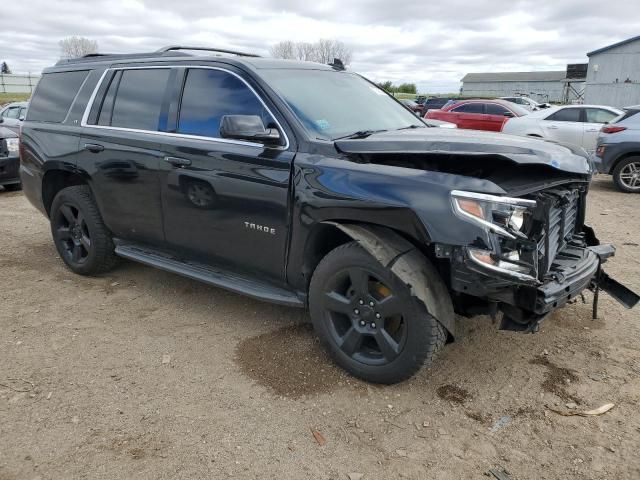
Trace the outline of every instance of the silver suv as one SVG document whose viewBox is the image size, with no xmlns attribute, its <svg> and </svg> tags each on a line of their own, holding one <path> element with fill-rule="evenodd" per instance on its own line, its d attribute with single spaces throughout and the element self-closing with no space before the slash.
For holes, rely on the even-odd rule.
<svg viewBox="0 0 640 480">
<path fill-rule="evenodd" d="M 622 191 L 632 193 L 640 193 L 640 105 L 625 108 L 625 113 L 602 127 L 597 140 L 595 163 L 599 173 L 612 174 L 615 185 Z"/>
</svg>

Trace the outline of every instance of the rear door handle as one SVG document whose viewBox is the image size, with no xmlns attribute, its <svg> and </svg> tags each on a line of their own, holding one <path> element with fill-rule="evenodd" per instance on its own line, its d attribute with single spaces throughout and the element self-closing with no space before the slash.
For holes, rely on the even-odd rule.
<svg viewBox="0 0 640 480">
<path fill-rule="evenodd" d="M 97 144 L 88 143 L 84 144 L 84 149 L 89 151 L 93 153 L 97 153 L 101 152 L 106 148 L 102 145 L 98 144 Z"/>
<path fill-rule="evenodd" d="M 560 128 L 556 125 L 550 125 L 546 128 L 551 129 L 557 129 Z"/>
<path fill-rule="evenodd" d="M 178 167 L 182 167 L 191 165 L 191 160 L 177 157 L 171 157 L 169 156 L 164 158 L 164 160 L 174 166 Z"/>
</svg>

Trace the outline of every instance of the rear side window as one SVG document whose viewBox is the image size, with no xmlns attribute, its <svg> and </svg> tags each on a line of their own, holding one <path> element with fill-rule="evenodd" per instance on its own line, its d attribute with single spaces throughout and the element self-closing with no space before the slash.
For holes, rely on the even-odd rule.
<svg viewBox="0 0 640 480">
<path fill-rule="evenodd" d="M 452 112 L 459 113 L 471 113 L 482 114 L 484 109 L 482 103 L 466 103 L 451 110 Z"/>
<path fill-rule="evenodd" d="M 160 116 L 170 73 L 170 69 L 154 69 L 134 69 L 122 71 L 118 85 L 111 84 L 109 91 L 113 87 L 116 91 L 109 123 L 104 120 L 101 111 L 100 125 L 109 125 L 116 127 L 143 130 L 158 131 Z M 108 92 L 105 101 L 109 102 Z"/>
<path fill-rule="evenodd" d="M 81 86 L 88 75 L 88 71 L 79 71 L 52 73 L 44 74 L 38 85 L 35 93 L 30 103 L 28 111 L 28 120 L 33 121 L 51 122 L 58 123 L 64 120 Z"/>
<path fill-rule="evenodd" d="M 607 123 L 609 122 L 618 116 L 617 114 L 608 110 L 601 109 L 595 108 L 586 108 L 586 123 Z"/>
<path fill-rule="evenodd" d="M 559 110 L 545 119 L 547 120 L 563 122 L 579 122 L 581 121 L 580 117 L 581 109 L 577 108 L 565 108 Z"/>
<path fill-rule="evenodd" d="M 267 127 L 273 121 L 261 102 L 245 83 L 234 75 L 224 71 L 208 69 L 190 69 L 187 74 L 181 102 L 178 129 L 179 133 L 217 138 L 220 138 L 220 126 L 221 118 L 225 115 L 255 115 L 260 116 Z"/>
</svg>

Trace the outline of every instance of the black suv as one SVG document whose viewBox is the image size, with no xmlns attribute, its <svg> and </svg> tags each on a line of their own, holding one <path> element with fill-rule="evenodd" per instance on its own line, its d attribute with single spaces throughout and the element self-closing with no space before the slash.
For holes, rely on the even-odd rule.
<svg viewBox="0 0 640 480">
<path fill-rule="evenodd" d="M 614 248 L 599 244 L 584 218 L 591 168 L 583 152 L 538 140 L 485 133 L 430 128 L 375 84 L 344 70 L 340 62 L 329 65 L 261 58 L 239 52 L 212 50 L 211 56 L 188 56 L 186 47 L 169 47 L 150 54 L 92 56 L 60 63 L 44 72 L 32 100 L 21 134 L 21 176 L 26 196 L 50 219 L 53 238 L 61 257 L 72 271 L 86 275 L 108 271 L 123 257 L 267 301 L 309 308 L 315 329 L 337 363 L 356 376 L 375 382 L 392 383 L 408 378 L 456 336 L 454 316 L 503 312 L 502 327 L 534 332 L 542 318 L 589 288 L 604 288 L 630 308 L 639 297 L 601 272 L 601 265 Z"/>
</svg>

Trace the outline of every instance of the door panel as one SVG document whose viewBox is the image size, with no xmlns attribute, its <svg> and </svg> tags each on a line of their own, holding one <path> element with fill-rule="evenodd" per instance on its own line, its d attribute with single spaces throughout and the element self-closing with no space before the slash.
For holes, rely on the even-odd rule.
<svg viewBox="0 0 640 480">
<path fill-rule="evenodd" d="M 78 166 L 92 177 L 92 187 L 106 225 L 117 237 L 156 244 L 164 242 L 158 174 L 160 159 L 156 134 L 86 127 L 81 139 Z M 104 148 L 100 151 L 89 151 L 85 146 L 91 149 L 93 144 Z"/>
<path fill-rule="evenodd" d="M 222 142 L 176 137 L 163 140 L 163 156 L 161 176 L 165 234 L 167 242 L 187 255 L 215 262 L 220 261 L 272 277 L 281 279 L 284 273 L 284 258 L 287 239 L 289 180 L 293 154 L 286 151 Z"/>
</svg>

